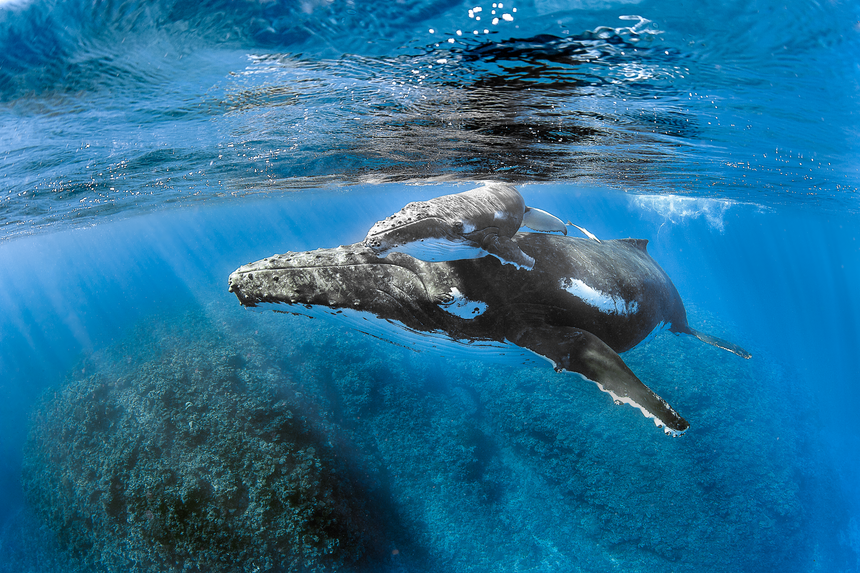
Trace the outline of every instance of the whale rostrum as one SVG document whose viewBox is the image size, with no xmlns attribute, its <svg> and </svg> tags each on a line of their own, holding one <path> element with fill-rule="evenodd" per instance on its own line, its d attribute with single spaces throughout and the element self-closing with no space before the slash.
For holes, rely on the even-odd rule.
<svg viewBox="0 0 860 573">
<path fill-rule="evenodd" d="M 442 333 L 454 341 L 482 341 L 517 345 L 549 360 L 557 371 L 575 372 L 595 383 L 617 402 L 634 406 L 672 436 L 686 432 L 690 424 L 632 373 L 619 354 L 637 345 L 662 325 L 676 333 L 684 333 L 748 359 L 751 355 L 737 345 L 699 332 L 688 326 L 685 308 L 672 281 L 647 252 L 647 241 L 638 239 L 596 240 L 541 233 L 518 232 L 526 212 L 525 204 L 510 198 L 511 186 L 482 186 L 482 193 L 493 189 L 482 213 L 479 193 L 467 192 L 458 200 L 430 201 L 405 207 L 398 215 L 410 213 L 413 220 L 375 225 L 364 242 L 344 246 L 276 255 L 242 266 L 229 276 L 229 288 L 243 305 L 251 307 L 266 303 L 360 310 L 420 333 Z M 441 233 L 433 207 L 444 207 L 440 220 L 479 223 L 492 220 L 499 223 L 491 241 L 491 256 L 424 260 L 398 250 L 411 242 L 421 243 L 420 229 L 429 231 L 424 240 L 446 239 L 460 247 L 477 237 L 473 232 Z M 468 216 L 457 218 L 452 208 L 456 205 L 466 206 Z M 497 215 L 499 203 L 511 208 L 512 213 Z M 533 264 L 506 264 L 515 257 Z"/>
</svg>

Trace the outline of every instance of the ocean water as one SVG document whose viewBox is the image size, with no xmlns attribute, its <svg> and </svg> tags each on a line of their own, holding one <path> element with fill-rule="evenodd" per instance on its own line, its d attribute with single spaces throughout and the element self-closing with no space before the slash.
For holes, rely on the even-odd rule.
<svg viewBox="0 0 860 573">
<path fill-rule="evenodd" d="M 860 202 L 860 6 L 851 2 L 556 0 L 466 4 L 453 1 L 85 2 L 78 0 L 0 1 L 0 468 L 0 571 L 701 571 L 860 572 L 860 302 Z M 532 205 L 581 225 L 601 239 L 640 237 L 677 286 L 693 327 L 741 345 L 754 355 L 749 361 L 667 331 L 623 354 L 624 362 L 692 424 L 686 435 L 671 439 L 633 408 L 620 406 L 578 375 L 554 372 L 547 364 L 460 344 L 410 347 L 405 331 L 382 340 L 355 330 L 345 321 L 243 309 L 227 290 L 227 276 L 239 266 L 273 254 L 360 242 L 372 225 L 409 202 L 467 190 L 486 179 L 512 182 Z"/>
</svg>

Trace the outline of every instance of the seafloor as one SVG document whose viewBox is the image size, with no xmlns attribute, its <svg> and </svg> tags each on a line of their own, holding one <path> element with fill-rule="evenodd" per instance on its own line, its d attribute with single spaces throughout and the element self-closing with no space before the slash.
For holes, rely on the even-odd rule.
<svg viewBox="0 0 860 573">
<path fill-rule="evenodd" d="M 547 571 L 688 571 L 815 570 L 817 543 L 808 520 L 829 490 L 811 482 L 823 463 L 806 438 L 814 430 L 796 422 L 813 418 L 796 410 L 809 400 L 777 366 L 761 359 L 745 361 L 689 338 L 665 333 L 623 356 L 633 371 L 674 405 L 693 425 L 687 435 L 670 439 L 632 407 L 620 406 L 576 375 L 555 373 L 549 366 L 505 365 L 481 360 L 479 355 L 451 358 L 405 349 L 325 320 L 212 305 L 203 310 L 148 318 L 123 339 L 81 361 L 62 386 L 49 390 L 34 415 L 24 461 L 24 485 L 35 515 L 22 512 L 5 533 L 6 571 Z M 723 325 L 690 307 L 691 325 L 730 339 Z"/>
</svg>

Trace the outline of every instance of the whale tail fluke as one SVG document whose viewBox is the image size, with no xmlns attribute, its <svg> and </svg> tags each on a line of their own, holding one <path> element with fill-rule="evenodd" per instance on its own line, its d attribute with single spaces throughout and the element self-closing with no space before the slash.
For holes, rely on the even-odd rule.
<svg viewBox="0 0 860 573">
<path fill-rule="evenodd" d="M 688 326 L 687 333 L 708 344 L 731 352 L 745 359 L 749 359 L 753 356 L 741 347 L 728 341 L 700 332 Z"/>
</svg>

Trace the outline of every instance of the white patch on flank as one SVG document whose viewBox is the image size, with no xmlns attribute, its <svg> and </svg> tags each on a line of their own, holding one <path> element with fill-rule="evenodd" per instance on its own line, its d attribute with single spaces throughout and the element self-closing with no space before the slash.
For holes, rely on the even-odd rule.
<svg viewBox="0 0 860 573">
<path fill-rule="evenodd" d="M 452 297 L 451 301 L 439 304 L 442 309 L 451 314 L 466 319 L 472 319 L 483 314 L 488 308 L 487 304 L 483 302 L 468 300 L 455 286 L 449 293 Z"/>
<path fill-rule="evenodd" d="M 512 220 L 513 216 L 509 211 L 494 211 L 494 222 L 506 222 Z"/>
<path fill-rule="evenodd" d="M 582 281 L 578 279 L 570 278 L 562 278 L 560 281 L 560 287 L 579 299 L 605 313 L 610 314 L 630 315 L 635 313 L 639 310 L 637 301 L 627 301 L 623 299 L 614 297 L 608 294 L 593 288 Z"/>
</svg>

